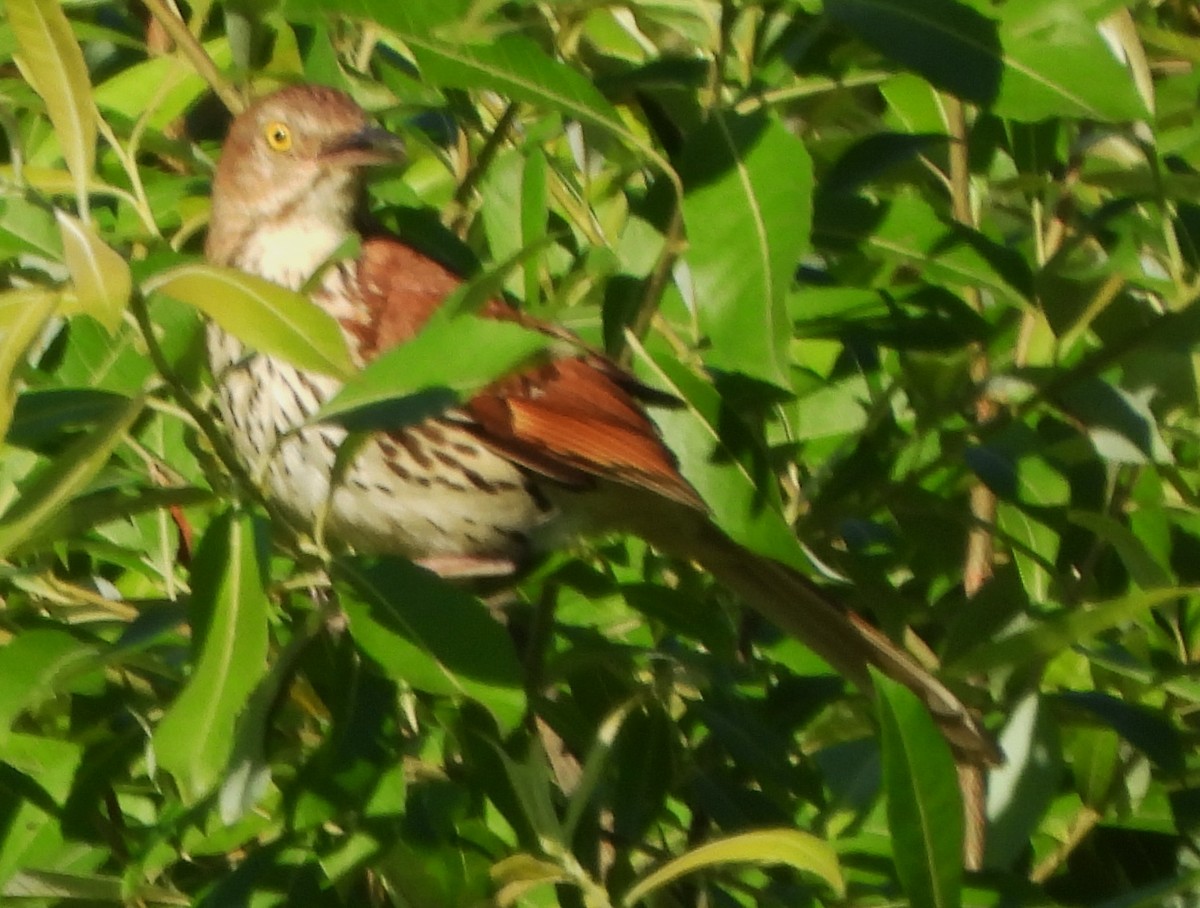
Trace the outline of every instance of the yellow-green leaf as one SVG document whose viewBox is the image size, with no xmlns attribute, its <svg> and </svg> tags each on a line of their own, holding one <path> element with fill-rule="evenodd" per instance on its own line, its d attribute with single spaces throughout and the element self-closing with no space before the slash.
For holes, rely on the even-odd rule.
<svg viewBox="0 0 1200 908">
<path fill-rule="evenodd" d="M 491 869 L 490 876 L 498 888 L 494 898 L 496 904 L 502 908 L 519 905 L 530 890 L 542 886 L 568 882 L 571 878 L 559 865 L 522 852 L 508 857 L 496 863 Z"/>
<path fill-rule="evenodd" d="M 192 570 L 193 586 L 192 614 L 206 616 L 193 627 L 196 664 L 187 684 L 154 731 L 153 743 L 159 766 L 172 775 L 187 802 L 193 803 L 214 789 L 224 777 L 233 746 L 236 720 L 267 667 L 267 600 L 254 535 L 253 518 L 244 514 L 225 514 L 210 525 L 197 551 Z"/>
<path fill-rule="evenodd" d="M 281 358 L 299 367 L 344 379 L 354 373 L 355 369 L 338 323 L 306 297 L 268 281 L 232 269 L 200 263 L 177 267 L 153 277 L 142 286 L 145 293 L 160 292 L 192 305 L 214 320 L 220 326 L 257 351 Z"/>
<path fill-rule="evenodd" d="M 57 293 L 35 288 L 0 292 L 0 439 L 6 435 L 12 415 L 12 409 L 15 401 L 17 372 L 27 351 L 57 307 L 60 298 Z"/>
<path fill-rule="evenodd" d="M 86 486 L 107 462 L 110 455 L 142 410 L 143 402 L 140 397 L 131 400 L 127 406 L 93 431 L 81 437 L 59 453 L 40 475 L 33 479 L 20 496 L 0 518 L 0 558 L 32 533 L 40 524 L 51 518 Z"/>
<path fill-rule="evenodd" d="M 86 63 L 64 12 L 56 0 L 7 0 L 7 16 L 20 50 L 19 64 L 26 79 L 44 101 L 64 158 L 74 178 L 80 212 L 87 211 L 86 185 L 94 166 L 97 128 L 96 115 Z"/>
<path fill-rule="evenodd" d="M 64 260 L 71 274 L 73 286 L 80 311 L 93 317 L 111 333 L 119 327 L 132 290 L 132 281 L 128 264 L 125 259 L 103 241 L 88 224 L 57 210 L 56 215 L 63 243 Z"/>
<path fill-rule="evenodd" d="M 746 863 L 789 866 L 821 878 L 839 897 L 845 894 L 845 886 L 835 852 L 826 842 L 810 834 L 795 829 L 769 829 L 751 831 L 704 844 L 666 863 L 643 878 L 630 888 L 622 902 L 626 906 L 631 906 L 683 875 L 710 867 L 731 863 Z"/>
</svg>

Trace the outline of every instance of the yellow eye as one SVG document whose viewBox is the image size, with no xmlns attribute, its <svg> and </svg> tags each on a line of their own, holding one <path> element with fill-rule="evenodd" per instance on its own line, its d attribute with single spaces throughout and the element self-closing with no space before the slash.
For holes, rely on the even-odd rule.
<svg viewBox="0 0 1200 908">
<path fill-rule="evenodd" d="M 266 125 L 264 134 L 268 145 L 277 152 L 286 152 L 292 147 L 292 134 L 290 129 L 284 122 L 274 121 Z"/>
</svg>

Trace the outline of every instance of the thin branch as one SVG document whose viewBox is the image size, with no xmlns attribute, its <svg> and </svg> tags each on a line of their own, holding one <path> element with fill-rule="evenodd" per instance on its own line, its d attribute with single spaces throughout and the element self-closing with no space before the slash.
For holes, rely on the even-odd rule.
<svg viewBox="0 0 1200 908">
<path fill-rule="evenodd" d="M 508 138 L 520 109 L 518 102 L 509 102 L 485 141 L 483 146 L 457 188 L 454 197 L 454 203 L 459 212 L 451 228 L 457 233 L 464 229 L 469 218 L 469 204 L 476 187 L 490 166 L 499 150 Z"/>
<path fill-rule="evenodd" d="M 994 564 L 994 530 L 997 504 L 995 494 L 979 479 L 975 479 L 970 489 L 969 502 L 971 521 L 964 560 L 963 584 L 966 597 L 974 597 L 992 575 Z M 962 102 L 953 97 L 944 96 L 951 142 L 949 148 L 949 177 L 953 215 L 958 223 L 969 228 L 974 226 L 970 194 L 969 148 L 965 112 Z M 964 864 L 968 869 L 977 870 L 982 867 L 985 841 L 985 796 L 983 780 L 978 768 L 959 764 L 959 784 L 963 797 L 966 826 L 964 846 Z M 975 344 L 971 352 L 970 377 L 978 392 L 974 405 L 974 420 L 977 427 L 984 428 L 997 417 L 998 407 L 986 390 L 990 367 L 984 344 Z M 982 299 L 978 287 L 970 285 L 963 288 L 964 298 L 976 312 L 982 312 Z"/>
<path fill-rule="evenodd" d="M 629 326 L 632 335 L 638 339 L 643 338 L 649 329 L 678 258 L 685 246 L 681 199 L 683 190 L 678 186 L 662 248 L 646 281 L 642 300 Z M 627 364 L 632 354 L 627 344 L 612 352 L 619 362 Z"/>
<path fill-rule="evenodd" d="M 170 36 L 179 50 L 191 63 L 197 72 L 210 86 L 230 111 L 236 115 L 244 109 L 244 101 L 232 85 L 222 74 L 183 20 L 162 0 L 143 0 L 144 5 Z"/>
<path fill-rule="evenodd" d="M 964 567 L 964 589 L 968 597 L 973 597 L 992 575 L 994 554 L 991 528 L 995 523 L 996 497 L 986 485 L 977 480 L 971 487 L 969 502 L 973 525 L 969 532 Z M 945 102 L 951 137 L 949 160 L 952 209 L 955 220 L 966 227 L 974 227 L 970 197 L 969 149 L 964 108 L 959 99 L 947 96 Z M 994 420 L 998 412 L 997 403 L 984 391 L 990 372 L 990 365 L 983 345 L 975 345 L 971 355 L 970 373 L 973 384 L 980 390 L 974 405 L 975 426 L 984 427 Z M 982 312 L 982 298 L 977 286 L 965 286 L 962 291 L 966 301 L 977 312 Z"/>
</svg>

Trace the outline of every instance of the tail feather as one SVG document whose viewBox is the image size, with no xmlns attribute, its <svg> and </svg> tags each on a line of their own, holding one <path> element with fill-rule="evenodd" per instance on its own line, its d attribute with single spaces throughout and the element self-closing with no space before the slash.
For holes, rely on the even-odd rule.
<svg viewBox="0 0 1200 908">
<path fill-rule="evenodd" d="M 948 688 L 877 629 L 858 616 L 834 603 L 805 577 L 777 561 L 750 552 L 730 540 L 710 524 L 690 542 L 688 555 L 712 574 L 716 580 L 786 632 L 799 639 L 862 690 L 870 690 L 871 683 L 868 665 L 873 665 L 920 696 L 961 760 L 978 765 L 1003 762 L 997 746 L 966 706 Z"/>
</svg>

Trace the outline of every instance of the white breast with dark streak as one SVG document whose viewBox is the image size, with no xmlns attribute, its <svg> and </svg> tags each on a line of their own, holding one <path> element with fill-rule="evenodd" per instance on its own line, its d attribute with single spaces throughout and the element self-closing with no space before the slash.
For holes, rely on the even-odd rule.
<svg viewBox="0 0 1200 908">
<path fill-rule="evenodd" d="M 400 554 L 433 562 L 474 558 L 516 561 L 527 555 L 528 537 L 544 529 L 553 513 L 521 469 L 480 443 L 468 430 L 448 419 L 429 420 L 384 434 L 376 433 L 361 446 L 330 492 L 335 462 L 348 432 L 333 423 L 300 427 L 341 386 L 335 379 L 302 371 L 277 358 L 247 351 L 238 339 L 211 323 L 208 330 L 209 357 L 219 386 L 219 405 L 240 461 L 270 499 L 310 528 L 319 514 L 325 513 L 325 535 L 363 552 Z M 338 304 L 356 285 L 353 262 L 327 268 L 316 298 L 337 317 Z M 299 289 L 305 277 L 268 266 L 266 276 Z"/>
</svg>

